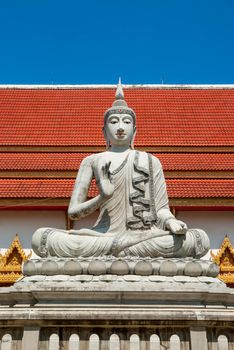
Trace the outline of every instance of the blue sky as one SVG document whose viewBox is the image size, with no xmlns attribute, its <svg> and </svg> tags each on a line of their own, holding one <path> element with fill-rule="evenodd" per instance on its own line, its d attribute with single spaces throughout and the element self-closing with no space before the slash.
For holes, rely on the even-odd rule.
<svg viewBox="0 0 234 350">
<path fill-rule="evenodd" d="M 0 84 L 115 84 L 121 75 L 123 83 L 135 84 L 139 83 L 170 84 L 227 84 L 234 83 L 234 0 L 229 0 L 104 0 L 0 0 Z"/>
</svg>

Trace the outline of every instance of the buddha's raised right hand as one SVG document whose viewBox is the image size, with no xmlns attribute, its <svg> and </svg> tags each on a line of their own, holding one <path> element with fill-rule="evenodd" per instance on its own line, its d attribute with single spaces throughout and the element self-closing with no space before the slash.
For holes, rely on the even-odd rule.
<svg viewBox="0 0 234 350">
<path fill-rule="evenodd" d="M 110 166 L 111 162 L 107 162 L 109 163 L 106 163 L 100 167 L 99 182 L 98 180 L 99 185 L 100 195 L 105 198 L 109 198 L 113 195 L 114 191 L 114 186 L 111 181 Z"/>
</svg>

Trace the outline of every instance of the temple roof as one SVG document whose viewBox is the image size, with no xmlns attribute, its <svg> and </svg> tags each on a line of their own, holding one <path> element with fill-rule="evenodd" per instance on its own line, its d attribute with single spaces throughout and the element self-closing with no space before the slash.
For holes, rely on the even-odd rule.
<svg viewBox="0 0 234 350">
<path fill-rule="evenodd" d="M 104 150 L 104 139 L 102 133 L 104 111 L 111 106 L 114 99 L 116 86 L 90 85 L 92 86 L 0 86 L 0 207 L 25 206 L 41 206 L 50 205 L 66 207 L 72 190 L 76 173 L 82 159 L 88 155 Z M 234 207 L 234 86 L 180 86 L 146 85 L 134 86 L 128 85 L 123 87 L 128 106 L 133 108 L 137 116 L 137 133 L 135 147 L 152 153 L 160 159 L 164 169 L 171 205 L 187 207 L 202 206 Z M 91 197 L 98 193 L 94 182 L 89 193 Z"/>
<path fill-rule="evenodd" d="M 0 190 L 1 198 L 57 198 L 70 198 L 74 184 L 74 179 L 0 179 Z M 229 180 L 219 179 L 166 179 L 169 198 L 210 198 L 225 197 L 230 198 L 234 197 L 234 179 Z M 98 194 L 95 183 L 93 181 L 89 193 L 90 198 Z"/>
<path fill-rule="evenodd" d="M 42 153 L 36 152 L 11 152 L 9 153 L 0 153 L 0 170 L 25 170 L 29 171 L 50 170 L 50 171 L 55 170 L 77 171 L 83 158 L 84 158 L 92 154 L 91 152 L 82 152 L 78 153 L 64 152 L 65 153 L 57 152 L 46 152 Z M 234 153 L 222 153 L 222 157 L 219 153 L 202 153 L 202 157 L 200 153 L 188 153 L 184 154 L 178 153 L 156 153 L 152 152 L 153 155 L 159 158 L 162 164 L 164 171 L 181 170 L 216 170 L 221 171 L 234 170 Z"/>
<path fill-rule="evenodd" d="M 0 88 L 0 145 L 7 146 L 103 146 L 102 128 L 104 111 L 111 106 L 114 98 L 115 88 L 103 88 L 100 85 L 100 89 L 90 87 L 86 88 L 63 89 L 59 88 L 51 89 Z M 168 88 L 164 89 L 162 84 L 161 88 L 134 87 L 125 89 L 125 98 L 129 106 L 135 110 L 137 117 L 137 126 L 138 130 L 135 144 L 138 146 L 234 146 L 234 88 L 222 89 L 178 89 Z"/>
</svg>

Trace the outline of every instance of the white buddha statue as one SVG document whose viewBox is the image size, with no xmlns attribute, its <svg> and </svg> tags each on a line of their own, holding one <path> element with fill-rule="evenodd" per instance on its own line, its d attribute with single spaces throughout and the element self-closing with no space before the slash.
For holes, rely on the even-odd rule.
<svg viewBox="0 0 234 350">
<path fill-rule="evenodd" d="M 100 213 L 96 224 L 90 229 L 85 227 L 81 229 L 68 231 L 55 228 L 40 228 L 32 236 L 32 247 L 36 254 L 42 257 L 96 257 L 112 255 L 118 257 L 177 257 L 191 257 L 198 258 L 206 254 L 209 249 L 209 239 L 205 232 L 199 229 L 188 229 L 185 223 L 175 218 L 169 208 L 165 181 L 161 164 L 157 158 L 145 152 L 134 150 L 133 143 L 136 132 L 136 117 L 134 112 L 125 101 L 121 85 L 119 82 L 116 93 L 116 98 L 111 108 L 105 112 L 103 130 L 107 146 L 107 151 L 86 157 L 82 162 L 79 169 L 68 211 L 69 217 L 73 220 L 78 220 L 89 215 L 99 209 Z M 99 192 L 97 196 L 91 199 L 87 199 L 88 189 L 93 178 L 95 178 Z"/>
</svg>

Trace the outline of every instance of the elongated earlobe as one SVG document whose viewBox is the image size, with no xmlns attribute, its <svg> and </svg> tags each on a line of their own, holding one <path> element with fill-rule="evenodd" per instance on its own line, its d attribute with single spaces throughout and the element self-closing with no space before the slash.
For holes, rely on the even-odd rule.
<svg viewBox="0 0 234 350">
<path fill-rule="evenodd" d="M 133 151 L 134 148 L 134 141 L 136 134 L 136 128 L 135 126 L 133 136 L 131 140 L 130 147 Z"/>
<path fill-rule="evenodd" d="M 107 136 L 106 131 L 104 126 L 102 130 L 103 132 L 103 133 L 106 143 L 106 150 L 109 150 L 111 145 L 110 142 L 109 138 Z"/>
</svg>

